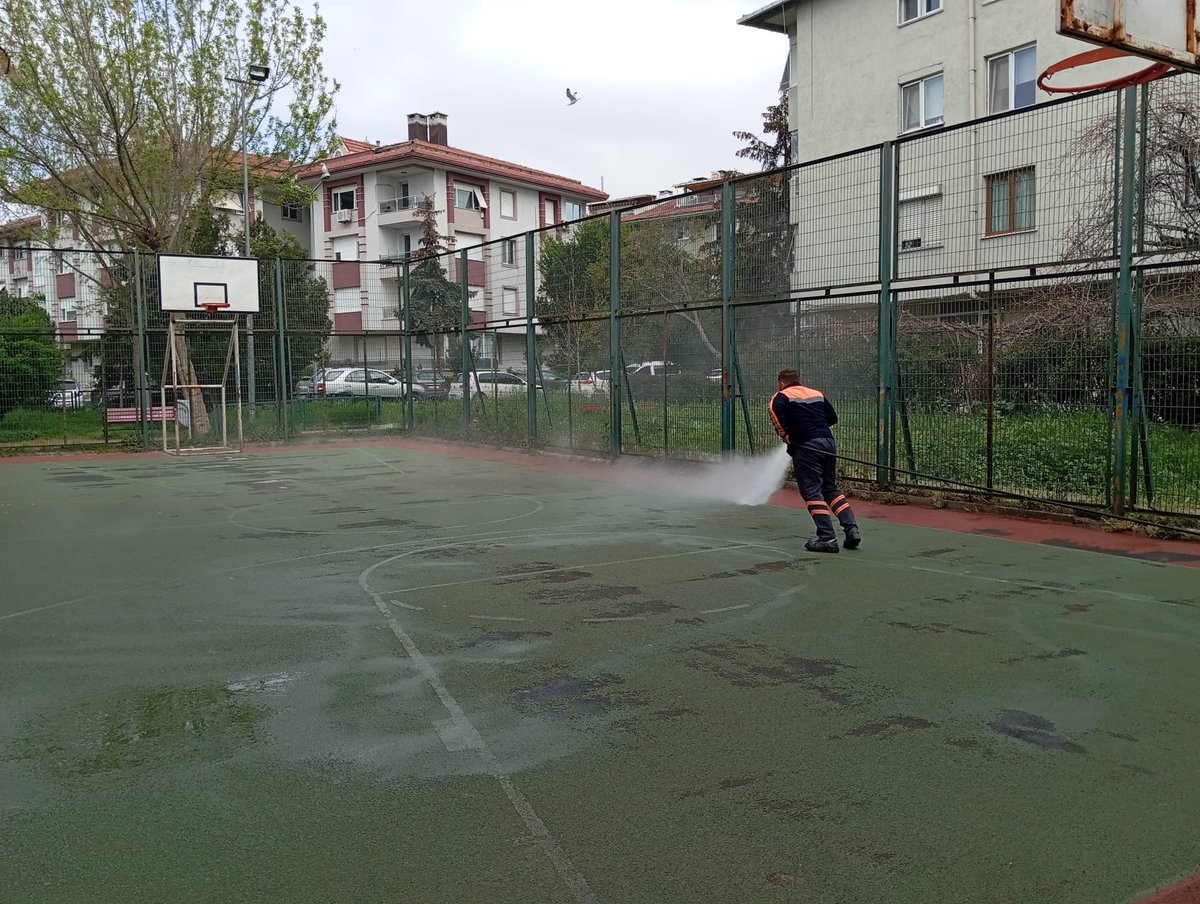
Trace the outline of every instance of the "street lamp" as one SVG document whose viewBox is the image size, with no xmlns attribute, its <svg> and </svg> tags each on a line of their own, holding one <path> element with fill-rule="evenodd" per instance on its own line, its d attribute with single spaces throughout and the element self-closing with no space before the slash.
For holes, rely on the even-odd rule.
<svg viewBox="0 0 1200 904">
<path fill-rule="evenodd" d="M 252 94 L 247 101 L 241 117 L 242 139 L 243 197 L 244 257 L 251 258 L 250 239 L 250 203 L 248 187 L 248 147 L 247 124 L 250 108 L 255 98 Z M 255 420 L 256 385 L 254 345 L 253 314 L 247 314 L 246 333 L 247 368 L 247 398 L 251 420 Z M 247 78 L 226 77 L 226 81 L 239 84 L 252 86 L 266 81 L 270 74 L 269 66 L 250 64 L 247 68 Z"/>
<path fill-rule="evenodd" d="M 243 200 L 244 240 L 244 257 L 250 257 L 250 201 L 248 191 L 248 148 L 247 123 L 250 106 L 255 98 L 251 96 L 248 100 L 241 117 L 242 137 Z M 247 68 L 247 79 L 226 77 L 226 81 L 244 85 L 252 85 L 264 82 L 269 78 L 270 70 L 267 66 L 251 64 Z"/>
</svg>

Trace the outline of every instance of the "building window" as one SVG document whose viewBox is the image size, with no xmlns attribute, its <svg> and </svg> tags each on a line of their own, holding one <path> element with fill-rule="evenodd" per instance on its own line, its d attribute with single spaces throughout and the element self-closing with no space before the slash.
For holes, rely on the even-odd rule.
<svg viewBox="0 0 1200 904">
<path fill-rule="evenodd" d="M 552 225 L 559 222 L 558 210 L 558 206 L 556 201 L 547 198 L 544 202 L 545 221 L 545 225 Z"/>
<path fill-rule="evenodd" d="M 1195 208 L 1200 207 L 1200 147 L 1193 147 L 1187 148 L 1181 148 L 1180 153 L 1184 161 L 1183 184 L 1184 207 Z"/>
<path fill-rule="evenodd" d="M 990 110 L 993 114 L 1026 107 L 1033 105 L 1036 99 L 1036 44 L 989 58 L 988 63 Z"/>
<path fill-rule="evenodd" d="M 283 220 L 300 222 L 302 217 L 300 205 L 286 204 L 281 207 L 281 216 Z"/>
<path fill-rule="evenodd" d="M 54 253 L 56 273 L 60 275 L 71 273 L 72 268 L 69 254 L 64 251 L 58 251 Z"/>
<path fill-rule="evenodd" d="M 987 235 L 995 235 L 1035 229 L 1035 214 L 1036 184 L 1034 167 L 1026 167 L 986 176 Z"/>
<path fill-rule="evenodd" d="M 898 0 L 898 13 L 899 23 L 903 24 L 940 11 L 942 7 L 942 0 Z"/>
<path fill-rule="evenodd" d="M 506 288 L 503 289 L 503 313 L 507 315 L 514 315 L 518 313 L 518 290 L 514 288 Z"/>
<path fill-rule="evenodd" d="M 939 73 L 901 87 L 902 121 L 902 132 L 908 132 L 943 124 L 943 75 Z"/>
<path fill-rule="evenodd" d="M 581 204 L 574 201 L 567 200 L 563 202 L 564 222 L 572 222 L 581 219 L 583 215 L 583 208 Z"/>
<path fill-rule="evenodd" d="M 77 321 L 77 312 L 75 308 L 75 300 L 73 299 L 63 299 L 60 301 L 61 309 L 61 322 L 73 322 Z"/>
<path fill-rule="evenodd" d="M 517 243 L 515 239 L 504 239 L 501 244 L 501 256 L 502 264 L 508 266 L 516 266 L 516 249 Z"/>
<path fill-rule="evenodd" d="M 504 218 L 515 219 L 517 215 L 516 210 L 516 192 L 502 189 L 500 193 L 500 216 Z"/>
<path fill-rule="evenodd" d="M 356 209 L 356 190 L 352 188 L 338 189 L 333 191 L 332 195 L 334 211 L 347 210 L 352 210 Z"/>
<path fill-rule="evenodd" d="M 903 252 L 914 251 L 942 245 L 940 232 L 942 209 L 942 195 L 940 186 L 931 186 L 899 193 L 897 209 L 898 227 L 897 239 L 899 251 Z"/>
<path fill-rule="evenodd" d="M 480 189 L 475 187 L 465 187 L 455 186 L 455 207 L 459 209 L 480 211 L 487 208 L 486 202 Z"/>
</svg>

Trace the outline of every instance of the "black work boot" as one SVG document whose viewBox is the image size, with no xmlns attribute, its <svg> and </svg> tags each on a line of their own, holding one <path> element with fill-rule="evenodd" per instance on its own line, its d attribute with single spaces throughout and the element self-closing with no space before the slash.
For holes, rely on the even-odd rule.
<svg viewBox="0 0 1200 904">
<path fill-rule="evenodd" d="M 861 535 L 858 527 L 856 525 L 845 528 L 843 545 L 849 550 L 857 549 L 861 543 Z"/>
<path fill-rule="evenodd" d="M 838 553 L 839 549 L 838 542 L 834 539 L 824 540 L 817 538 L 807 540 L 805 544 L 805 549 L 811 552 Z"/>
</svg>

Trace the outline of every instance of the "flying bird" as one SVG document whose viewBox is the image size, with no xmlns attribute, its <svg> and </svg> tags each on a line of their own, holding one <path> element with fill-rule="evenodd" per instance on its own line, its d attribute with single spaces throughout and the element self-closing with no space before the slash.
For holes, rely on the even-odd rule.
<svg viewBox="0 0 1200 904">
<path fill-rule="evenodd" d="M 568 105 L 573 105 L 579 100 L 578 95 L 574 93 L 568 88 L 566 91 L 566 95 L 568 99 Z"/>
</svg>

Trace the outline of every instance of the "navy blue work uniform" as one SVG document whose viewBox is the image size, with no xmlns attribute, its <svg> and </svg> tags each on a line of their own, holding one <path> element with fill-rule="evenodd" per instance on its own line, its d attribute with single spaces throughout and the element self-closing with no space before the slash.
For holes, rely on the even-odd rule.
<svg viewBox="0 0 1200 904">
<path fill-rule="evenodd" d="M 818 541 L 837 541 L 831 517 L 836 516 L 844 530 L 849 532 L 857 527 L 851 506 L 836 484 L 836 444 L 830 427 L 837 423 L 837 415 L 833 405 L 817 390 L 797 384 L 780 389 L 770 401 L 770 416 L 777 433 L 788 446 L 799 491 L 816 526 Z"/>
</svg>

